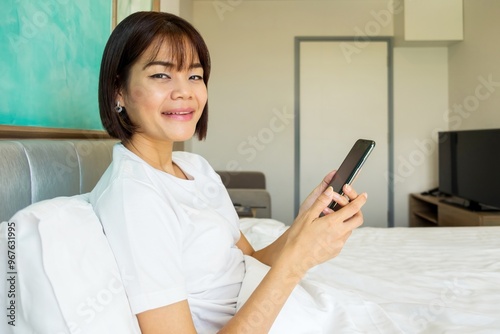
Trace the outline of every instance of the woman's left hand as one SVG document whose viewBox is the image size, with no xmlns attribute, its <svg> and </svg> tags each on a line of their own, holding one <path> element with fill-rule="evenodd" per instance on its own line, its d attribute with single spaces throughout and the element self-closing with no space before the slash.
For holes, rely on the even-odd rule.
<svg viewBox="0 0 500 334">
<path fill-rule="evenodd" d="M 300 206 L 298 214 L 299 214 L 309 209 L 311 206 L 316 200 L 326 189 L 336 172 L 336 170 L 333 170 L 326 175 L 318 186 L 312 190 L 312 191 Z"/>
</svg>

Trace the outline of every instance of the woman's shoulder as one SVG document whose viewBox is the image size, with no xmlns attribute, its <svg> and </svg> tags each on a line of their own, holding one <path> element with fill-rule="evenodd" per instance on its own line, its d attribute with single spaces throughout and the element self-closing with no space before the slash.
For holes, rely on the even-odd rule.
<svg viewBox="0 0 500 334">
<path fill-rule="evenodd" d="M 99 180 L 94 188 L 91 192 L 91 198 L 96 200 L 101 197 L 104 193 L 109 193 L 122 192 L 124 187 L 142 187 L 154 189 L 155 183 L 151 180 L 151 176 L 145 163 L 138 159 L 137 159 L 124 148 L 121 144 L 117 144 L 113 149 L 113 160 Z"/>
<path fill-rule="evenodd" d="M 187 174 L 194 178 L 198 178 L 200 180 L 210 180 L 210 182 L 214 181 L 218 183 L 222 183 L 219 176 L 211 165 L 209 161 L 201 155 L 194 153 L 182 151 L 177 151 L 173 152 L 173 161 L 180 166 L 183 170 Z"/>
<path fill-rule="evenodd" d="M 207 159 L 200 155 L 195 153 L 183 151 L 174 151 L 172 157 L 173 155 L 173 160 L 177 163 L 182 163 L 189 164 L 198 169 L 205 169 L 207 168 L 212 169 L 212 168 L 210 164 Z"/>
<path fill-rule="evenodd" d="M 203 161 L 208 163 L 206 159 L 202 156 L 198 154 L 190 152 L 184 151 L 175 151 L 172 153 L 173 157 L 174 157 L 188 161 Z"/>
</svg>

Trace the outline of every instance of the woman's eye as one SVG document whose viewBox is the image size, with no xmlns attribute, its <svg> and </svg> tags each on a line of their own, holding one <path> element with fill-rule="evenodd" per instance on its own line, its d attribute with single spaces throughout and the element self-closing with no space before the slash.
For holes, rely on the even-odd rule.
<svg viewBox="0 0 500 334">
<path fill-rule="evenodd" d="M 156 73 L 158 74 L 154 74 L 150 77 L 154 78 L 161 79 L 167 79 L 171 78 L 166 74 L 162 73 Z"/>
<path fill-rule="evenodd" d="M 190 80 L 196 80 L 194 81 L 203 80 L 203 77 L 199 75 L 192 75 L 191 77 L 190 75 Z"/>
</svg>

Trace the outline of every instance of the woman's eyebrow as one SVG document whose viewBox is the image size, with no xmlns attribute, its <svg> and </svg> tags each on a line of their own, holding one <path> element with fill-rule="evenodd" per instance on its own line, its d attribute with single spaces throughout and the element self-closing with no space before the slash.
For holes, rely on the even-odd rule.
<svg viewBox="0 0 500 334">
<path fill-rule="evenodd" d="M 168 68 L 173 68 L 174 66 L 174 64 L 170 62 L 166 61 L 162 61 L 156 60 L 158 61 L 153 61 L 149 62 L 144 65 L 143 70 L 151 66 L 159 65 Z"/>
<path fill-rule="evenodd" d="M 143 70 L 151 66 L 159 65 L 164 67 L 167 68 L 174 68 L 175 66 L 175 64 L 171 62 L 167 61 L 164 61 L 159 60 L 155 61 L 152 61 L 144 65 Z M 192 63 L 189 67 L 188 69 L 201 68 L 203 68 L 202 67 L 201 63 Z"/>
</svg>

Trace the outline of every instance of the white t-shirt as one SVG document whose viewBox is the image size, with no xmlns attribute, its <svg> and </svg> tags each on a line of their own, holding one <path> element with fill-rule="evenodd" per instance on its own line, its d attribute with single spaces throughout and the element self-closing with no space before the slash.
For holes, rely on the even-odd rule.
<svg viewBox="0 0 500 334">
<path fill-rule="evenodd" d="M 90 195 L 90 200 L 101 222 L 119 267 L 132 310 L 136 314 L 187 299 L 197 331 L 201 333 L 213 333 L 222 327 L 235 313 L 237 299 L 245 271 L 243 253 L 234 245 L 240 238 L 239 221 L 229 196 L 219 177 L 205 159 L 195 154 L 184 152 L 174 152 L 173 160 L 190 179 L 184 180 L 153 168 L 120 144 L 113 148 L 113 161 Z"/>
</svg>

